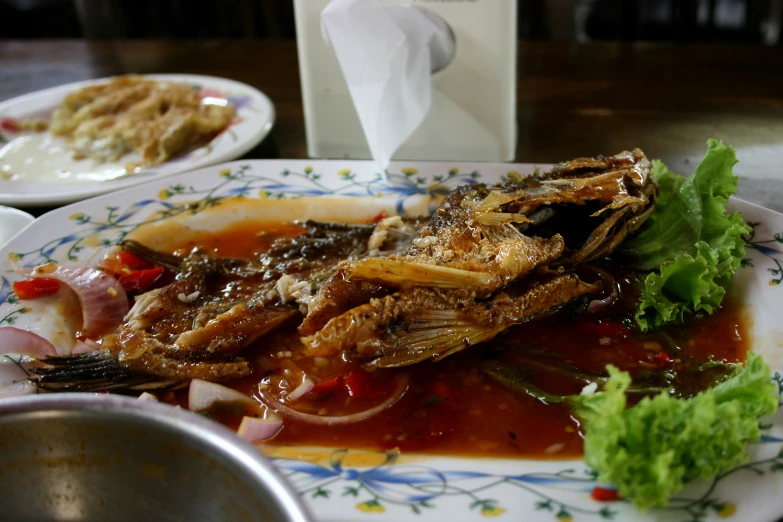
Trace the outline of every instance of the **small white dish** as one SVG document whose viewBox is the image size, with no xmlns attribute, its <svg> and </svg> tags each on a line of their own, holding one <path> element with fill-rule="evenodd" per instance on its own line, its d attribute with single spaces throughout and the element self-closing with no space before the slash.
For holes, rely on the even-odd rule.
<svg viewBox="0 0 783 522">
<path fill-rule="evenodd" d="M 31 215 L 20 210 L 0 205 L 0 247 L 4 246 L 8 241 L 28 225 L 33 222 L 35 218 Z"/>
<path fill-rule="evenodd" d="M 163 74 L 145 76 L 150 79 L 186 83 L 199 90 L 200 96 L 228 100 L 236 105 L 236 116 L 231 125 L 207 144 L 185 155 L 134 174 L 124 175 L 110 181 L 85 181 L 62 183 L 37 183 L 0 179 L 0 203 L 17 207 L 61 205 L 146 182 L 158 178 L 239 158 L 263 140 L 271 130 L 275 119 L 274 106 L 267 96 L 251 86 L 228 79 L 197 75 Z M 21 132 L 14 132 L 14 121 L 29 118 L 47 118 L 68 93 L 89 85 L 105 82 L 105 78 L 60 86 L 17 97 L 0 104 L 0 147 L 21 136 Z M 129 161 L 128 156 L 116 162 L 96 164 L 96 170 L 122 172 Z M 63 151 L 62 164 L 71 163 L 69 152 Z"/>
</svg>

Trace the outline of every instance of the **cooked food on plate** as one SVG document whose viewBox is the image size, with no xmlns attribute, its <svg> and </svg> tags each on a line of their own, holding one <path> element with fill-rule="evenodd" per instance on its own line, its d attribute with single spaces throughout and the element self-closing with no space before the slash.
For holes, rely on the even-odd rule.
<svg viewBox="0 0 783 522">
<path fill-rule="evenodd" d="M 69 94 L 52 115 L 47 129 L 52 135 L 64 137 L 68 140 L 77 159 L 88 157 L 103 161 L 116 161 L 132 151 L 141 155 L 144 166 L 158 165 L 207 142 L 230 124 L 234 116 L 234 106 L 226 102 L 222 104 L 206 103 L 199 97 L 198 91 L 189 85 L 175 82 L 150 80 L 140 76 L 129 75 L 112 78 L 109 82 L 82 88 Z"/>
<path fill-rule="evenodd" d="M 0 393 L 107 391 L 136 395 L 200 411 L 233 428 L 247 440 L 275 445 L 319 445 L 467 455 L 583 457 L 604 481 L 641 509 L 663 505 L 690 480 L 710 477 L 744 461 L 744 445 L 759 438 L 758 419 L 778 406 L 766 363 L 748 350 L 746 328 L 737 305 L 724 297 L 743 256 L 747 226 L 739 214 L 727 214 L 724 206 L 738 184 L 730 169 L 736 161 L 733 149 L 710 139 L 707 155 L 689 178 L 679 177 L 637 149 L 607 157 L 575 159 L 521 181 L 487 185 L 475 182 L 458 188 L 445 197 L 431 217 L 378 216 L 364 223 L 322 222 L 268 223 L 262 227 L 239 224 L 229 231 L 205 232 L 198 244 L 173 244 L 164 252 L 127 239 L 95 268 L 49 265 L 15 268 L 28 277 L 13 286 L 19 299 L 34 299 L 69 289 L 78 296 L 83 324 L 71 354 L 58 355 L 48 340 L 12 327 L 0 328 L 1 351 L 19 355 L 16 377 L 6 379 Z M 79 108 L 61 120 L 78 124 Z M 229 244 L 234 256 L 220 255 Z"/>
<path fill-rule="evenodd" d="M 24 161 L 31 156 L 37 159 L 38 169 L 58 170 L 60 174 L 53 179 L 72 177 L 88 179 L 112 179 L 120 174 L 101 173 L 102 164 L 125 160 L 124 172 L 130 173 L 167 162 L 206 144 L 228 127 L 235 117 L 235 106 L 226 99 L 201 96 L 198 88 L 184 83 L 154 80 L 137 75 L 113 77 L 106 82 L 84 87 L 69 93 L 48 119 L 29 119 L 13 120 L 7 124 L 18 130 L 47 134 L 33 134 L 21 135 L 6 146 L 0 155 L 4 165 L 0 170 L 0 179 L 25 180 L 40 177 L 35 167 Z M 47 161 L 45 157 L 59 154 L 65 148 L 71 157 L 59 162 Z M 90 166 L 80 165 L 79 160 L 90 160 Z M 53 175 L 44 177 L 49 180 Z"/>
</svg>

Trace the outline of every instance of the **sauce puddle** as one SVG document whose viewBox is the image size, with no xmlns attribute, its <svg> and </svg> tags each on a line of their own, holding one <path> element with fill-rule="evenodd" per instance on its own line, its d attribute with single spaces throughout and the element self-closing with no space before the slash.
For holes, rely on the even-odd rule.
<svg viewBox="0 0 783 522">
<path fill-rule="evenodd" d="M 467 456 L 537 458 L 572 458 L 582 455 L 582 433 L 580 423 L 565 406 L 545 404 L 534 398 L 519 395 L 490 378 L 481 368 L 486 360 L 497 360 L 519 370 L 529 382 L 552 394 L 578 394 L 584 385 L 573 373 L 600 374 L 608 363 L 628 372 L 636 379 L 656 379 L 675 369 L 674 387 L 678 392 L 688 396 L 711 385 L 714 374 L 692 372 L 706 361 L 743 362 L 747 351 L 747 331 L 739 305 L 728 303 L 716 314 L 645 335 L 629 330 L 628 313 L 635 308 L 634 273 L 611 263 L 601 265 L 612 273 L 623 289 L 621 301 L 597 315 L 565 311 L 554 316 L 511 328 L 489 342 L 475 346 L 435 363 L 427 362 L 404 368 L 363 372 L 361 365 L 335 356 L 327 359 L 296 357 L 301 345 L 295 324 L 264 339 L 246 354 L 257 368 L 251 376 L 227 385 L 257 398 L 259 382 L 266 376 L 293 368 L 314 377 L 315 382 L 358 373 L 366 377 L 364 386 L 379 393 L 363 397 L 352 397 L 339 387 L 293 403 L 296 409 L 316 414 L 339 415 L 364 410 L 382 401 L 401 372 L 410 375 L 410 387 L 400 401 L 391 408 L 367 420 L 349 425 L 323 426 L 286 419 L 283 429 L 267 444 L 277 446 L 321 446 Z M 260 226 L 255 223 L 234 226 L 217 233 L 204 233 L 198 240 L 176 245 L 173 251 L 184 256 L 196 246 L 216 255 L 236 257 L 258 256 L 277 238 L 294 236 L 302 230 L 280 222 Z M 244 411 L 218 410 L 212 416 L 236 430 Z M 186 393 L 181 391 L 176 400 L 185 405 Z"/>
<path fill-rule="evenodd" d="M 128 174 L 124 163 L 110 162 L 104 163 L 89 159 L 75 160 L 64 139 L 51 136 L 47 133 L 36 133 L 18 137 L 3 146 L 0 150 L 0 180 L 4 180 L 32 183 L 54 183 L 58 184 L 113 180 Z"/>
</svg>

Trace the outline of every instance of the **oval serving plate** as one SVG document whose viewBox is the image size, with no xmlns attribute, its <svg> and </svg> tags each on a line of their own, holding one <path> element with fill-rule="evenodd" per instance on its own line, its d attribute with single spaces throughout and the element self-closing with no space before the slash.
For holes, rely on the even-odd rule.
<svg viewBox="0 0 783 522">
<path fill-rule="evenodd" d="M 31 266 L 50 261 L 61 263 L 95 264 L 103 251 L 125 237 L 154 238 L 159 227 L 173 224 L 196 235 L 199 230 L 221 228 L 239 220 L 322 219 L 363 219 L 383 210 L 417 215 L 432 210 L 438 199 L 456 186 L 476 180 L 492 182 L 533 172 L 534 165 L 416 163 L 392 164 L 388 181 L 382 178 L 368 161 L 250 161 L 229 163 L 179 175 L 65 207 L 45 215 L 0 250 L 0 325 L 13 325 L 40 333 L 65 350 L 75 327 L 58 314 L 56 303 L 46 298 L 20 303 L 10 289 L 17 276 L 11 271 L 10 262 Z M 592 472 L 579 460 L 535 460 L 411 455 L 326 448 L 258 447 L 268 454 L 321 520 L 336 521 L 388 520 L 401 521 L 427 520 L 476 521 L 494 517 L 502 519 L 552 522 L 618 520 L 627 521 L 740 520 L 747 522 L 777 520 L 783 513 L 783 499 L 778 492 L 783 486 L 783 416 L 779 413 L 764 422 L 763 440 L 749 447 L 750 459 L 745 465 L 719 476 L 715 481 L 692 484 L 666 508 L 641 514 L 624 501 L 598 502 L 589 496 L 596 484 Z M 778 387 L 783 391 L 783 333 L 778 322 L 783 312 L 783 215 L 735 199 L 730 206 L 741 211 L 754 230 L 732 291 L 743 300 L 752 319 L 753 348 L 771 364 Z M 348 206 L 344 197 L 354 198 Z"/>
<path fill-rule="evenodd" d="M 54 183 L 38 183 L 4 180 L 0 180 L 0 203 L 17 207 L 40 205 L 61 205 L 146 182 L 158 178 L 238 158 L 261 142 L 271 130 L 275 119 L 275 108 L 267 96 L 251 86 L 232 80 L 208 76 L 177 74 L 153 74 L 144 76 L 154 80 L 179 82 L 188 84 L 199 90 L 200 96 L 226 99 L 236 105 L 235 119 L 229 127 L 207 144 L 184 155 L 134 174 L 129 174 L 110 181 Z M 0 103 L 0 120 L 5 122 L 28 118 L 47 118 L 67 94 L 79 88 L 107 81 L 105 78 L 60 86 L 17 97 Z M 0 125 L 0 147 L 22 134 L 12 131 L 13 125 Z M 102 168 L 111 167 L 122 169 L 128 161 L 126 157 L 116 162 L 99 164 Z"/>
</svg>

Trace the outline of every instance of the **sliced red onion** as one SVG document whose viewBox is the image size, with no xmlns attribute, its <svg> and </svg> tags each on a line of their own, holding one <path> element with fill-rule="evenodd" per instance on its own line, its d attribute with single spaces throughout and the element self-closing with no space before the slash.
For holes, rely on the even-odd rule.
<svg viewBox="0 0 783 522">
<path fill-rule="evenodd" d="M 333 425 L 353 423 L 368 419 L 389 408 L 401 399 L 407 389 L 409 381 L 408 375 L 404 374 L 397 378 L 395 389 L 388 398 L 381 403 L 374 407 L 364 411 L 352 414 L 339 416 L 323 416 L 305 413 L 294 409 L 280 402 L 279 400 L 272 396 L 268 389 L 259 389 L 259 396 L 266 405 L 278 412 L 282 416 L 317 425 Z"/>
<path fill-rule="evenodd" d="M 620 288 L 618 284 L 612 275 L 604 269 L 594 266 L 588 267 L 595 272 L 601 280 L 604 292 L 608 292 L 607 296 L 603 298 L 590 301 L 586 310 L 587 313 L 597 313 L 609 307 L 619 298 Z"/>
<path fill-rule="evenodd" d="M 275 413 L 268 411 L 264 418 L 259 418 L 247 416 L 243 417 L 237 432 L 238 436 L 250 442 L 255 442 L 267 440 L 273 437 L 282 429 L 283 423 L 283 419 Z"/>
<path fill-rule="evenodd" d="M 586 313 L 596 313 L 600 312 L 604 310 L 613 304 L 617 299 L 617 294 L 613 294 L 603 299 L 590 301 L 586 310 Z"/>
<path fill-rule="evenodd" d="M 308 394 L 313 388 L 315 384 L 309 376 L 305 376 L 303 382 L 289 394 L 286 396 L 290 399 L 295 400 L 300 398 Z"/>
<path fill-rule="evenodd" d="M 216 403 L 242 403 L 255 404 L 252 398 L 242 393 L 222 385 L 199 379 L 193 379 L 190 384 L 188 398 L 188 408 L 192 411 L 206 411 Z"/>
<path fill-rule="evenodd" d="M 84 340 L 76 341 L 70 352 L 72 354 L 81 354 L 88 353 L 96 351 L 100 349 L 100 345 L 95 341 L 91 339 L 86 339 Z"/>
<path fill-rule="evenodd" d="M 138 398 L 138 400 L 142 401 L 146 401 L 159 402 L 158 398 L 154 395 L 148 392 L 143 392 Z"/>
<path fill-rule="evenodd" d="M 97 337 L 112 330 L 122 322 L 129 309 L 127 296 L 124 290 L 117 280 L 106 272 L 94 268 L 57 266 L 50 264 L 31 269 L 24 267 L 14 267 L 16 272 L 27 276 L 58 280 L 72 289 L 76 294 L 81 305 L 83 320 L 81 331 L 87 337 Z"/>
<path fill-rule="evenodd" d="M 0 327 L 0 354 L 10 354 L 25 355 L 36 358 L 44 358 L 50 355 L 58 355 L 54 345 L 46 339 L 32 332 L 13 327 Z"/>
</svg>

